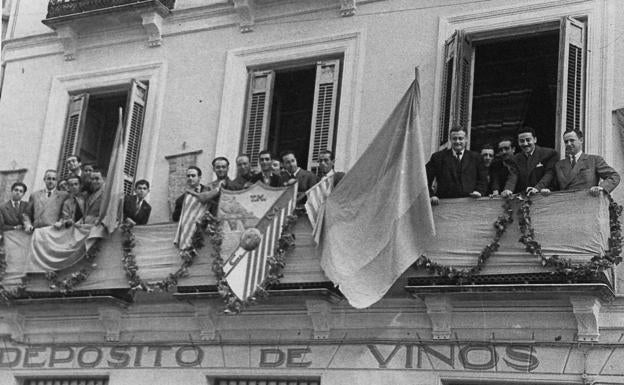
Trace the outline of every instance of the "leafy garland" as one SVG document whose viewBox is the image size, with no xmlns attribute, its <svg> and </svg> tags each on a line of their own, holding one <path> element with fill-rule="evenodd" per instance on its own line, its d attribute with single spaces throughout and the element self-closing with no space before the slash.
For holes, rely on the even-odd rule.
<svg viewBox="0 0 624 385">
<path fill-rule="evenodd" d="M 500 215 L 493 224 L 495 232 L 492 242 L 485 246 L 482 250 L 478 258 L 477 264 L 469 269 L 457 269 L 453 267 L 440 264 L 423 255 L 421 255 L 415 263 L 416 269 L 425 269 L 431 274 L 439 276 L 443 276 L 461 285 L 467 282 L 472 282 L 474 278 L 482 269 L 490 257 L 501 247 L 499 242 L 508 227 L 513 221 L 512 198 L 505 198 L 503 205 L 503 214 Z"/>
<path fill-rule="evenodd" d="M 192 266 L 199 250 L 204 247 L 204 241 L 203 234 L 206 230 L 208 224 L 213 216 L 207 211 L 197 222 L 197 226 L 193 234 L 190 247 L 179 251 L 179 256 L 182 262 L 179 268 L 173 273 L 171 273 L 164 279 L 154 283 L 149 283 L 141 278 L 138 272 L 139 268 L 136 262 L 136 256 L 134 252 L 136 241 L 133 231 L 134 224 L 129 222 L 125 222 L 121 225 L 122 233 L 123 266 L 129 281 L 130 290 L 134 291 L 141 290 L 149 292 L 157 291 L 168 291 L 177 285 L 180 278 L 185 277 L 189 275 L 188 269 Z"/>
<path fill-rule="evenodd" d="M 601 272 L 618 264 L 622 261 L 621 253 L 622 251 L 622 238 L 620 218 L 623 208 L 613 200 L 610 194 L 608 194 L 609 206 L 609 213 L 610 235 L 608 242 L 608 248 L 603 255 L 594 255 L 589 262 L 579 263 L 574 263 L 569 259 L 562 258 L 556 254 L 548 257 L 543 254 L 541 245 L 535 238 L 535 232 L 532 223 L 530 213 L 530 208 L 532 204 L 530 197 L 526 197 L 520 198 L 522 202 L 518 211 L 520 230 L 522 235 L 519 241 L 525 245 L 525 250 L 532 254 L 540 258 L 542 266 L 555 268 L 553 273 L 560 273 L 565 275 L 570 281 L 574 282 L 591 277 L 595 277 Z"/>
<path fill-rule="evenodd" d="M 282 272 L 285 265 L 285 254 L 288 249 L 294 247 L 295 237 L 291 230 L 297 219 L 297 215 L 293 214 L 286 217 L 274 255 L 267 258 L 268 266 L 267 278 L 259 285 L 253 295 L 243 302 L 235 295 L 225 279 L 225 274 L 223 268 L 225 262 L 221 255 L 221 249 L 223 238 L 222 221 L 215 217 L 211 217 L 208 223 L 206 230 L 209 239 L 213 247 L 213 251 L 212 255 L 213 259 L 212 269 L 216 276 L 217 280 L 218 291 L 225 303 L 225 308 L 224 312 L 227 314 L 238 314 L 247 306 L 253 304 L 259 298 L 264 298 L 268 296 L 267 287 L 278 283 L 283 276 Z"/>
<path fill-rule="evenodd" d="M 45 274 L 46 279 L 48 280 L 50 289 L 58 291 L 63 294 L 66 294 L 74 290 L 76 286 L 77 286 L 86 280 L 98 265 L 93 262 L 97 255 L 100 249 L 100 239 L 97 239 L 92 247 L 86 250 L 83 260 L 89 264 L 80 269 L 71 273 L 63 279 L 59 279 L 58 271 L 52 271 Z"/>
<path fill-rule="evenodd" d="M 543 254 L 541 245 L 535 238 L 535 233 L 530 214 L 530 208 L 533 202 L 528 196 L 516 196 L 512 198 L 506 198 L 503 205 L 504 213 L 494 222 L 495 234 L 492 242 L 484 247 L 479 256 L 477 265 L 469 269 L 458 269 L 435 262 L 422 254 L 414 264 L 417 269 L 426 269 L 430 274 L 444 277 L 460 285 L 469 282 L 474 282 L 475 276 L 480 272 L 487 261 L 499 248 L 499 241 L 509 225 L 513 222 L 512 200 L 516 199 L 522 201 L 517 213 L 518 213 L 520 231 L 522 235 L 519 241 L 525 245 L 525 250 L 541 259 L 542 266 L 554 268 L 553 274 L 560 273 L 565 275 L 570 281 L 575 282 L 590 277 L 595 277 L 601 272 L 622 262 L 621 254 L 623 245 L 622 232 L 620 219 L 623 209 L 608 193 L 609 206 L 610 236 L 608 240 L 609 247 L 602 256 L 596 254 L 589 262 L 581 263 L 574 263 L 569 259 L 564 259 L 557 255 L 547 257 Z"/>
</svg>

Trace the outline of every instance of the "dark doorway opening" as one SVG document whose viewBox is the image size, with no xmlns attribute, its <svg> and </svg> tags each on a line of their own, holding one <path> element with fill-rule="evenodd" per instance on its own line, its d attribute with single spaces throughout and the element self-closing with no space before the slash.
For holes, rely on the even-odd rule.
<svg viewBox="0 0 624 385">
<path fill-rule="evenodd" d="M 503 137 L 509 136 L 516 139 L 516 130 L 523 126 L 532 126 L 535 130 L 539 145 L 554 148 L 556 143 L 556 109 L 559 44 L 559 31 L 553 31 L 537 35 L 481 43 L 475 46 L 475 55 L 471 135 L 471 149 L 478 152 L 484 144 L 489 143 L 495 145 Z"/>
<path fill-rule="evenodd" d="M 107 172 L 118 125 L 119 106 L 124 109 L 124 118 L 126 114 L 127 98 L 127 92 L 103 95 L 91 95 L 89 99 L 84 130 L 79 148 L 78 154 L 81 158 L 83 165 L 91 165 L 99 168 L 105 173 Z"/>
<path fill-rule="evenodd" d="M 274 93 L 272 103 L 271 119 L 269 131 L 268 148 L 275 156 L 279 156 L 281 151 L 290 150 L 295 152 L 299 167 L 306 170 L 309 151 L 312 113 L 314 99 L 316 68 L 314 64 L 309 66 L 282 70 L 275 73 Z"/>
</svg>

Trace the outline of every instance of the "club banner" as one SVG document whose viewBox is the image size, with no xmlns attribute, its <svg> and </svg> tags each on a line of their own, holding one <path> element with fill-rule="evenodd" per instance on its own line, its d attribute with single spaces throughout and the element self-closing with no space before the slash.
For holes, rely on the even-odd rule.
<svg viewBox="0 0 624 385">
<path fill-rule="evenodd" d="M 223 233 L 223 241 L 221 249 L 222 258 L 225 262 L 223 268 L 226 281 L 236 296 L 243 301 L 252 296 L 256 290 L 264 281 L 267 275 L 267 259 L 274 254 L 287 216 L 292 214 L 295 205 L 297 188 L 297 184 L 283 188 L 273 188 L 261 183 L 256 183 L 248 189 L 240 191 L 223 190 L 221 194 L 218 211 L 218 216 L 222 223 Z"/>
</svg>

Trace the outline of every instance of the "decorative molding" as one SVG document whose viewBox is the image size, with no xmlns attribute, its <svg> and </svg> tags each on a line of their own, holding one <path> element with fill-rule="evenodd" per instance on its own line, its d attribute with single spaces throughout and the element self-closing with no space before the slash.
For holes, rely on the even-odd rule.
<svg viewBox="0 0 624 385">
<path fill-rule="evenodd" d="M 252 32 L 254 28 L 255 22 L 255 0 L 234 0 L 234 8 L 238 14 L 239 20 L 239 28 L 241 33 Z"/>
<path fill-rule="evenodd" d="M 205 341 L 210 340 L 215 340 L 217 333 L 217 317 L 216 310 L 212 307 L 205 304 L 201 304 L 195 305 L 195 313 L 194 317 L 199 327 L 199 331 L 200 339 Z"/>
<path fill-rule="evenodd" d="M 340 4 L 340 15 L 343 17 L 349 17 L 355 15 L 356 11 L 356 8 L 357 0 L 339 0 Z"/>
<path fill-rule="evenodd" d="M 597 342 L 599 338 L 599 315 L 601 307 L 601 304 L 597 297 L 589 296 L 572 296 L 570 300 L 577 323 L 577 341 L 582 342 Z"/>
<path fill-rule="evenodd" d="M 142 25 L 148 36 L 148 47 L 159 47 L 162 43 L 162 31 L 163 17 L 160 13 L 155 10 L 150 11 L 141 14 Z"/>
<path fill-rule="evenodd" d="M 7 328 L 10 332 L 11 338 L 16 341 L 24 342 L 25 330 L 25 324 L 26 320 L 25 316 L 20 313 L 18 309 L 12 308 L 14 309 L 5 309 L 0 317 L 0 322 L 4 322 L 7 326 Z"/>
<path fill-rule="evenodd" d="M 63 47 L 65 61 L 70 61 L 75 60 L 77 45 L 78 36 L 74 28 L 68 24 L 57 26 L 56 32 L 59 39 Z"/>
<path fill-rule="evenodd" d="M 331 329 L 330 324 L 330 320 L 332 305 L 328 302 L 320 300 L 306 300 L 307 313 L 310 317 L 313 326 L 315 339 L 326 339 L 329 337 Z"/>
<path fill-rule="evenodd" d="M 451 327 L 453 311 L 453 307 L 449 297 L 436 295 L 437 296 L 425 296 L 424 300 L 426 307 L 426 311 L 432 325 L 432 336 L 434 340 L 443 340 L 450 339 L 451 333 Z"/>
<path fill-rule="evenodd" d="M 121 309 L 108 307 L 98 309 L 99 313 L 99 319 L 105 331 L 105 337 L 106 341 L 112 342 L 116 342 L 120 340 L 120 336 L 122 320 L 122 313 Z"/>
</svg>

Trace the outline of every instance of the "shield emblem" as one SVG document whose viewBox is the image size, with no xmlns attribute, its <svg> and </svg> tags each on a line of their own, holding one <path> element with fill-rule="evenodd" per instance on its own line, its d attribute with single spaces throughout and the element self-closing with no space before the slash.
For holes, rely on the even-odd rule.
<svg viewBox="0 0 624 385">
<path fill-rule="evenodd" d="M 297 189 L 296 185 L 280 188 L 274 188 L 259 182 L 245 190 L 239 191 L 222 190 L 218 210 L 218 218 L 222 221 L 223 241 L 221 248 L 221 256 L 225 262 L 223 266 L 224 276 L 232 291 L 240 300 L 244 301 L 251 297 L 264 282 L 268 274 L 267 263 L 268 258 L 274 254 L 287 216 L 292 214 L 295 206 Z"/>
</svg>

